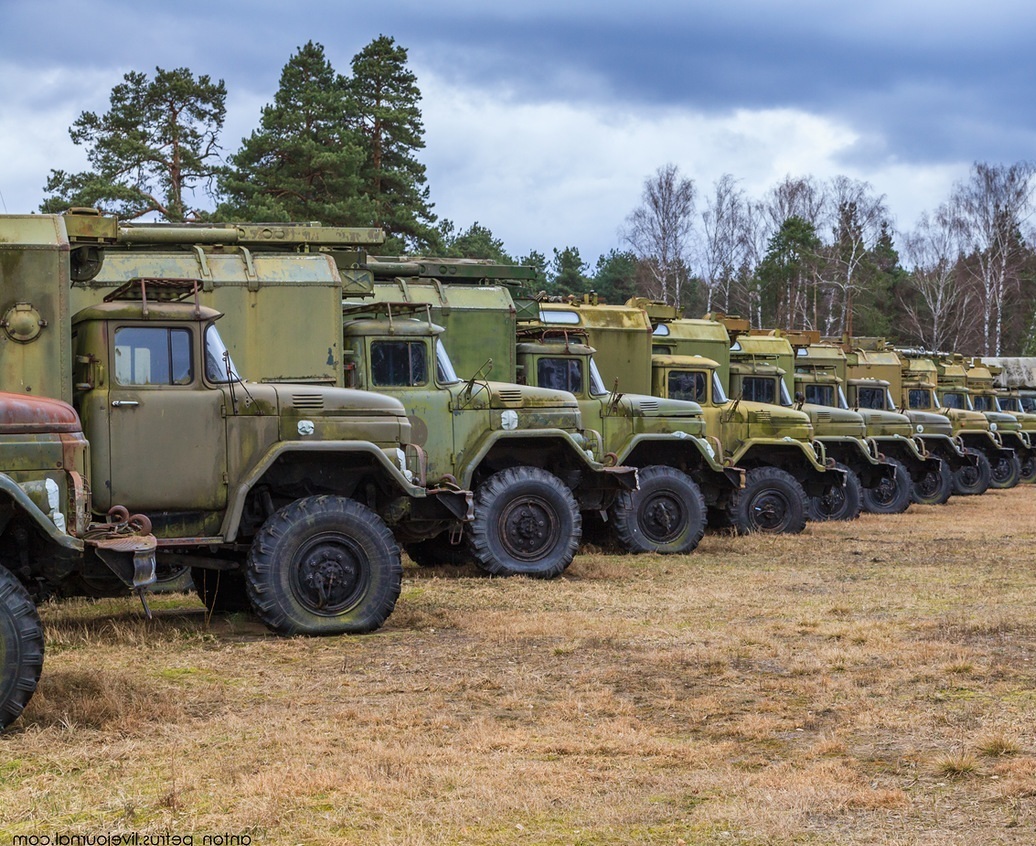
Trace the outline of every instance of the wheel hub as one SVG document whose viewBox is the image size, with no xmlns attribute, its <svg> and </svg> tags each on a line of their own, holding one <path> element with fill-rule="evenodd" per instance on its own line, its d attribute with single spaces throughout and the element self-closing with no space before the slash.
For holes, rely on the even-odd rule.
<svg viewBox="0 0 1036 846">
<path fill-rule="evenodd" d="M 680 529 L 682 508 L 668 496 L 658 496 L 651 499 L 643 508 L 643 529 L 652 539 L 657 541 L 666 539 Z"/>
<path fill-rule="evenodd" d="M 512 504 L 501 516 L 500 524 L 503 540 L 513 557 L 528 560 L 539 558 L 553 547 L 557 539 L 557 522 L 551 509 L 543 502 L 537 499 L 528 499 Z"/>
<path fill-rule="evenodd" d="M 752 504 L 752 512 L 755 522 L 760 528 L 771 531 L 781 528 L 785 520 L 788 508 L 787 502 L 777 492 L 767 492 L 755 498 Z"/>
<path fill-rule="evenodd" d="M 324 613 L 337 613 L 346 608 L 351 604 L 362 582 L 364 570 L 360 554 L 347 543 L 318 539 L 303 549 L 297 559 L 295 570 L 296 594 L 312 610 Z"/>
</svg>

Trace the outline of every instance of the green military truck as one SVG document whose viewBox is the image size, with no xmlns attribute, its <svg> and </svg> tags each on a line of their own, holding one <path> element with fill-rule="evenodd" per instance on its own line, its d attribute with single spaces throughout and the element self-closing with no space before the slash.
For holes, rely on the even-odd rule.
<svg viewBox="0 0 1036 846">
<path fill-rule="evenodd" d="M 118 241 L 117 224 L 111 217 L 79 215 L 0 216 L 0 309 L 5 315 L 0 338 L 0 388 L 19 396 L 8 399 L 0 449 L 11 447 L 0 474 L 5 504 L 0 542 L 8 551 L 0 568 L 0 634 L 2 641 L 0 708 L 3 723 L 14 718 L 30 697 L 42 658 L 38 620 L 29 600 L 53 593 L 105 593 L 145 587 L 159 576 L 191 566 L 200 595 L 212 609 L 247 604 L 275 632 L 318 634 L 371 631 L 392 612 L 401 584 L 400 552 L 389 526 L 414 541 L 450 530 L 471 517 L 471 493 L 453 488 L 430 491 L 421 485 L 420 451 L 410 443 L 410 424 L 399 401 L 375 394 L 309 385 L 259 385 L 241 380 L 214 325 L 219 313 L 196 302 L 166 302 L 184 294 L 184 280 L 137 279 L 104 302 L 72 314 L 69 289 L 100 271 L 106 249 Z"/>
<path fill-rule="evenodd" d="M 886 460 L 866 437 L 866 428 L 862 416 L 845 408 L 807 401 L 806 395 L 798 392 L 794 401 L 795 408 L 808 414 L 812 423 L 815 440 L 823 445 L 825 452 L 847 476 L 846 486 L 810 499 L 810 517 L 815 520 L 844 520 L 858 517 L 861 507 L 877 513 L 900 513 L 909 506 L 910 482 L 909 473 L 898 462 Z M 795 352 L 789 340 L 780 332 L 746 331 L 736 325 L 731 332 L 731 363 L 730 394 L 748 400 L 786 406 L 792 405 L 792 392 L 796 391 Z M 814 377 L 811 389 L 814 398 L 821 399 L 821 386 Z M 803 384 L 810 380 L 802 375 Z"/>
<path fill-rule="evenodd" d="M 740 532 L 799 533 L 805 528 L 808 496 L 825 496 L 845 485 L 845 473 L 833 467 L 811 442 L 812 427 L 805 413 L 726 399 L 722 376 L 730 371 L 730 347 L 726 328 L 718 322 L 679 319 L 674 308 L 636 299 L 620 307 L 592 303 L 539 303 L 540 323 L 555 328 L 584 328 L 591 346 L 600 351 L 595 356 L 602 381 L 616 393 L 644 390 L 656 398 L 694 402 L 701 406 L 708 439 L 717 446 L 725 464 L 745 470 L 744 488 L 734 494 L 726 510 L 710 509 L 717 523 L 729 522 Z"/>
<path fill-rule="evenodd" d="M 924 441 L 916 438 L 913 423 L 904 415 L 876 404 L 873 392 L 887 397 L 887 383 L 879 384 L 860 379 L 850 381 L 848 377 L 848 357 L 840 345 L 820 342 L 818 332 L 785 333 L 795 349 L 795 391 L 802 394 L 806 402 L 834 408 L 851 409 L 863 418 L 867 440 L 874 443 L 887 460 L 895 465 L 898 480 L 906 473 L 909 477 L 909 484 L 882 484 L 872 491 L 864 492 L 865 509 L 874 513 L 899 513 L 905 509 L 904 500 L 917 502 L 934 491 L 935 499 L 945 502 L 951 492 L 950 475 L 943 472 L 941 460 L 928 453 Z M 861 391 L 870 404 L 860 404 Z"/>
<path fill-rule="evenodd" d="M 955 353 L 938 357 L 934 361 L 937 371 L 937 390 L 942 405 L 957 411 L 966 410 L 982 414 L 988 422 L 990 432 L 1003 449 L 995 455 L 990 455 L 991 475 L 990 487 L 1001 489 L 1016 487 L 1021 477 L 1021 461 L 1015 445 L 1022 445 L 1019 422 L 1011 416 L 994 408 L 990 378 L 990 395 L 983 403 L 989 410 L 983 410 L 976 406 L 973 392 L 968 383 L 968 373 L 963 356 Z"/>
<path fill-rule="evenodd" d="M 79 297 L 92 301 L 140 274 L 197 279 L 200 300 L 227 313 L 220 325 L 235 361 L 266 383 L 290 382 L 366 389 L 401 400 L 411 421 L 411 447 L 418 452 L 423 480 L 432 485 L 459 485 L 477 492 L 472 524 L 414 540 L 401 536 L 411 557 L 422 564 L 472 560 L 492 574 L 556 577 L 569 565 L 579 542 L 582 512 L 606 509 L 623 490 L 635 497 L 636 475 L 632 468 L 602 466 L 591 452 L 600 436 L 583 430 L 576 401 L 572 395 L 477 379 L 457 381 L 438 328 L 427 319 L 427 309 L 404 303 L 372 303 L 373 279 L 364 249 L 377 243 L 376 233 L 310 225 L 283 224 L 198 226 L 153 224 L 121 226 L 118 247 L 111 249 L 97 277 L 80 288 Z"/>
<path fill-rule="evenodd" d="M 948 418 L 951 424 L 953 437 L 958 440 L 975 460 L 975 464 L 962 466 L 954 475 L 954 493 L 958 495 L 980 495 L 992 485 L 992 466 L 1011 461 L 1011 451 L 1004 448 L 984 415 L 969 408 L 966 394 L 947 397 L 953 406 L 944 403 L 942 391 L 937 394 L 939 371 L 930 353 L 922 350 L 897 348 L 895 352 L 900 362 L 902 399 L 903 406 L 910 411 L 920 411 L 942 415 Z"/>
<path fill-rule="evenodd" d="M 1019 482 L 1032 482 L 1036 477 L 1036 455 L 1030 433 L 1036 431 L 1036 416 L 1026 414 L 1020 410 L 1020 402 L 1016 405 L 1017 410 L 1006 408 L 1001 400 L 995 387 L 993 369 L 977 358 L 969 360 L 962 357 L 961 364 L 965 371 L 966 382 L 974 408 L 987 416 L 993 428 L 994 424 L 1004 446 L 1014 450 L 1017 466 L 1012 461 L 1010 469 L 1004 472 L 1012 474 L 1017 469 Z"/>
<path fill-rule="evenodd" d="M 742 470 L 724 464 L 720 442 L 706 437 L 702 408 L 696 403 L 607 390 L 584 331 L 577 329 L 551 328 L 541 325 L 519 328 L 516 345 L 518 376 L 524 383 L 570 391 L 578 399 L 584 421 L 602 434 L 603 442 L 599 449 L 612 457 L 613 462 L 638 467 L 639 491 L 623 496 L 608 513 L 611 529 L 627 549 L 638 552 L 680 553 L 694 550 L 706 530 L 708 509 L 730 513 L 744 483 Z"/>
<path fill-rule="evenodd" d="M 585 427 L 600 434 L 597 455 L 606 455 L 611 462 L 638 468 L 639 491 L 624 493 L 607 512 L 607 527 L 629 552 L 687 553 L 696 546 L 704 530 L 707 508 L 726 511 L 743 478 L 739 470 L 724 465 L 718 452 L 703 436 L 702 410 L 694 404 L 671 402 L 662 407 L 656 398 L 623 391 L 616 395 L 604 390 L 590 348 L 578 341 L 586 336 L 532 327 L 540 315 L 540 304 L 518 296 L 518 287 L 535 279 L 534 268 L 499 265 L 491 262 L 424 258 L 411 260 L 378 258 L 366 265 L 375 275 L 375 297 L 380 300 L 401 296 L 409 302 L 426 304 L 446 326 L 451 351 L 459 351 L 457 369 L 463 375 L 489 369 L 526 384 L 565 390 L 576 395 Z"/>
</svg>

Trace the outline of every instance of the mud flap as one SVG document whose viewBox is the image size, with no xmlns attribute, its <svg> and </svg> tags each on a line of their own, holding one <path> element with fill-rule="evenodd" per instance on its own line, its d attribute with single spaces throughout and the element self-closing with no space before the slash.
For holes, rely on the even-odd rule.
<svg viewBox="0 0 1036 846">
<path fill-rule="evenodd" d="M 583 473 L 578 486 L 573 492 L 582 511 L 602 511 L 610 507 L 622 492 L 639 490 L 639 486 L 636 467 L 616 466 L 598 468 L 591 472 Z"/>
</svg>

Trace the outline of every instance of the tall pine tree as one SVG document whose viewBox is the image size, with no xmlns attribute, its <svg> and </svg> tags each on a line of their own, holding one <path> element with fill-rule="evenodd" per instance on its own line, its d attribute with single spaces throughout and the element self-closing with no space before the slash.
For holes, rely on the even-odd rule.
<svg viewBox="0 0 1036 846">
<path fill-rule="evenodd" d="M 71 174 L 61 170 L 51 171 L 45 190 L 51 195 L 41 205 L 41 212 L 61 212 L 71 206 L 94 206 L 128 220 L 155 212 L 168 221 L 179 222 L 206 216 L 191 203 L 194 189 L 211 181 L 220 168 L 218 139 L 224 123 L 226 91 L 223 81 L 213 82 L 207 74 L 195 77 L 187 67 L 168 71 L 157 67 L 154 79 L 141 72 L 126 72 L 123 82 L 111 90 L 109 111 L 102 115 L 84 111 L 69 130 L 74 144 L 88 146 L 87 158 L 93 170 Z"/>
<path fill-rule="evenodd" d="M 319 221 L 328 225 L 369 225 L 374 216 L 373 205 L 362 193 L 361 167 L 365 158 L 362 135 L 350 127 L 348 86 L 346 80 L 333 69 L 321 45 L 310 41 L 293 55 L 283 69 L 273 104 L 263 107 L 260 128 L 243 140 L 241 149 L 230 158 L 231 166 L 219 182 L 225 201 L 218 212 L 221 217 L 255 221 Z"/>
<path fill-rule="evenodd" d="M 390 37 L 381 35 L 352 59 L 352 78 L 347 82 L 351 99 L 350 110 L 356 126 L 365 138 L 365 158 L 361 166 L 362 189 L 373 204 L 373 224 L 382 227 L 390 240 L 385 249 L 390 252 L 424 251 L 437 244 L 437 234 L 433 226 L 436 220 L 429 197 L 424 165 L 417 161 L 414 154 L 424 147 L 422 118 L 419 106 L 420 96 L 415 74 L 407 68 L 407 51 Z"/>
</svg>

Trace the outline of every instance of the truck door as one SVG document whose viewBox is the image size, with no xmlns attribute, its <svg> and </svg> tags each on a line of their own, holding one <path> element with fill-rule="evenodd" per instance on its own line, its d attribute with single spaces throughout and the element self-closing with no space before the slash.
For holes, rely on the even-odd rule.
<svg viewBox="0 0 1036 846">
<path fill-rule="evenodd" d="M 132 511 L 212 512 L 224 509 L 227 499 L 226 475 L 227 459 L 223 392 L 206 386 L 199 334 L 201 326 L 191 324 L 178 326 L 116 325 L 110 335 L 111 341 L 107 404 L 109 439 L 107 487 L 111 504 L 123 504 Z"/>
</svg>

